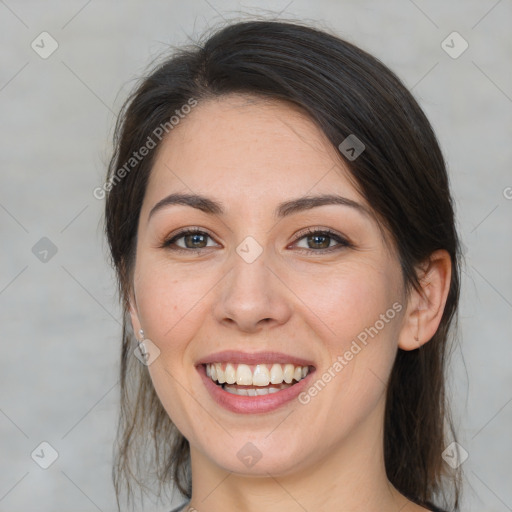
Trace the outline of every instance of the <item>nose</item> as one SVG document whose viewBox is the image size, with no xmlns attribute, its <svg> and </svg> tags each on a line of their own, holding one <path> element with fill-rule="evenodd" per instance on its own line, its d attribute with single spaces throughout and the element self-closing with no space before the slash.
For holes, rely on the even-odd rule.
<svg viewBox="0 0 512 512">
<path fill-rule="evenodd" d="M 220 283 L 219 295 L 214 306 L 214 314 L 218 322 L 222 323 L 227 326 L 235 327 L 244 332 L 257 332 L 262 329 L 284 324 L 290 318 L 292 310 L 292 303 L 289 290 L 283 282 L 283 278 L 269 266 L 269 262 L 264 250 L 256 260 L 249 263 L 234 251 L 231 256 L 232 262 L 231 269 Z"/>
</svg>

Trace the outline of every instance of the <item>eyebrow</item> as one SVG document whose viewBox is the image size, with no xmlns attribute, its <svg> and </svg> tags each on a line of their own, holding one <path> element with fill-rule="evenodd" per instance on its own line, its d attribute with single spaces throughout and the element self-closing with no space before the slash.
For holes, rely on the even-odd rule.
<svg viewBox="0 0 512 512">
<path fill-rule="evenodd" d="M 313 196 L 305 196 L 283 202 L 278 205 L 274 212 L 274 216 L 280 218 L 317 207 L 325 205 L 341 205 L 350 207 L 367 216 L 372 217 L 370 210 L 364 205 L 353 200 L 345 197 L 333 194 L 325 194 Z M 148 222 L 157 211 L 172 205 L 184 205 L 192 207 L 209 214 L 216 215 L 223 215 L 226 211 L 221 203 L 205 196 L 196 194 L 185 194 L 173 193 L 160 200 L 151 210 L 148 217 Z"/>
</svg>

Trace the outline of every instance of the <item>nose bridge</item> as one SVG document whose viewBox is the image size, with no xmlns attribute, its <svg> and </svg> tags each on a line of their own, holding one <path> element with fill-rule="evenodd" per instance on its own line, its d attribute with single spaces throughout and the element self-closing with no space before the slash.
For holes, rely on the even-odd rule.
<svg viewBox="0 0 512 512">
<path fill-rule="evenodd" d="M 238 324 L 240 329 L 249 331 L 253 330 L 266 321 L 274 320 L 277 324 L 286 321 L 289 315 L 289 305 L 283 295 L 282 285 L 270 269 L 271 263 L 271 255 L 253 236 L 248 236 L 238 245 L 229 257 L 230 272 L 222 282 L 222 289 L 215 308 L 215 315 L 218 321 Z"/>
</svg>

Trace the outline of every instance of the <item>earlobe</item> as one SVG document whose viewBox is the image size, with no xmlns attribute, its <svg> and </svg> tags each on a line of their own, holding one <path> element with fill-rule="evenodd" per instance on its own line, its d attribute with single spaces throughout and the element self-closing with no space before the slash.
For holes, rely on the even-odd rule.
<svg viewBox="0 0 512 512">
<path fill-rule="evenodd" d="M 449 253 L 445 250 L 438 250 L 431 254 L 428 260 L 419 271 L 419 279 L 422 293 L 412 289 L 402 329 L 400 333 L 398 345 L 402 350 L 414 350 L 430 340 L 434 335 L 438 328 L 442 318 L 451 283 L 451 259 Z"/>
</svg>

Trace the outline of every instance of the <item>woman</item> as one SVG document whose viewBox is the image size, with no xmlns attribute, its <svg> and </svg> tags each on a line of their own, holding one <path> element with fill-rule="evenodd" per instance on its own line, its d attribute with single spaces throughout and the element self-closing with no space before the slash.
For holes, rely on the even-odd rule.
<svg viewBox="0 0 512 512">
<path fill-rule="evenodd" d="M 415 511 L 440 510 L 434 503 L 444 497 L 444 507 L 458 510 L 460 474 L 445 463 L 442 454 L 454 434 L 444 392 L 444 374 L 450 324 L 455 316 L 459 293 L 459 247 L 446 169 L 432 128 L 414 99 L 396 76 L 375 58 L 333 35 L 294 23 L 261 21 L 230 24 L 196 47 L 184 49 L 156 67 L 128 99 L 117 123 L 115 147 L 106 183 L 106 230 L 124 311 L 121 371 L 121 411 L 114 478 L 118 501 L 125 483 L 129 499 L 133 484 L 174 482 L 192 511 L 346 510 Z"/>
</svg>

